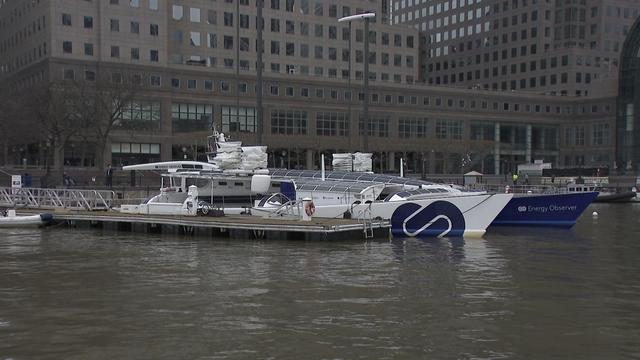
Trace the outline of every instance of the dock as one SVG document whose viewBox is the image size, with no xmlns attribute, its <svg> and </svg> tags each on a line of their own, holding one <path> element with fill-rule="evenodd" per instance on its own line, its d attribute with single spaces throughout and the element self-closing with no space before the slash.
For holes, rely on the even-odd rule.
<svg viewBox="0 0 640 360">
<path fill-rule="evenodd" d="M 287 240 L 291 239 L 310 240 L 353 240 L 389 237 L 390 225 L 389 220 L 369 220 L 335 219 L 315 218 L 310 221 L 269 217 L 269 218 L 246 215 L 228 215 L 219 217 L 205 216 L 145 215 L 126 214 L 111 210 L 105 211 L 96 211 L 57 209 L 52 210 L 38 209 L 20 209 L 19 213 L 39 213 L 48 212 L 53 215 L 53 221 L 59 223 L 65 223 L 70 226 L 111 229 L 115 231 L 128 231 L 144 233 L 159 233 L 180 234 L 218 238 L 273 239 Z"/>
</svg>

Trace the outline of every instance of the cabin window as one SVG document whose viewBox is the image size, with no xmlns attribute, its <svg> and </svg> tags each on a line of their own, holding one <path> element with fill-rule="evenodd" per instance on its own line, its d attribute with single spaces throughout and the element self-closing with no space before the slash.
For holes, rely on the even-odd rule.
<svg viewBox="0 0 640 360">
<path fill-rule="evenodd" d="M 237 186 L 242 186 L 245 184 L 241 182 L 235 182 L 234 185 Z"/>
<path fill-rule="evenodd" d="M 225 181 L 220 181 L 219 180 L 218 185 L 222 186 L 226 186 L 227 184 L 227 182 Z"/>
</svg>

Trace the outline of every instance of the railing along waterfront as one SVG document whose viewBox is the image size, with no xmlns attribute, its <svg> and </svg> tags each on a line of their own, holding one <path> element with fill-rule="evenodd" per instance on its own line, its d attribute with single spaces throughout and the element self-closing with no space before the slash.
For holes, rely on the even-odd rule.
<svg viewBox="0 0 640 360">
<path fill-rule="evenodd" d="M 110 209 L 116 196 L 114 191 L 106 190 L 89 190 L 67 189 L 33 188 L 20 188 L 0 187 L 0 206 L 5 207 L 46 208 L 60 208 L 78 210 L 105 210 Z"/>
</svg>

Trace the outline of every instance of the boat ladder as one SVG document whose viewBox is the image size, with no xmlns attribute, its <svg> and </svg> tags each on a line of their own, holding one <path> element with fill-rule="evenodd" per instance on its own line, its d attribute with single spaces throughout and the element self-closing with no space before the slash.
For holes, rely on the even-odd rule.
<svg viewBox="0 0 640 360">
<path fill-rule="evenodd" d="M 361 211 L 358 217 L 362 222 L 364 235 L 365 239 L 373 238 L 374 236 L 373 222 L 371 209 L 370 206 Z"/>
</svg>

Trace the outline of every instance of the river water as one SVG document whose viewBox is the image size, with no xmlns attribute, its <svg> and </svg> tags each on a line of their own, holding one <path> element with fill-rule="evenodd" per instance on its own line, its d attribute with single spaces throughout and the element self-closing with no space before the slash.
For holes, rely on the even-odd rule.
<svg viewBox="0 0 640 360">
<path fill-rule="evenodd" d="M 493 228 L 481 239 L 407 239 L 327 242 L 192 238 L 178 235 L 153 235 L 61 228 L 22 230 L 0 229 L 0 359 L 504 359 L 640 359 L 640 204 L 592 205 L 573 229 Z M 597 220 L 590 212 L 599 211 Z"/>
</svg>

